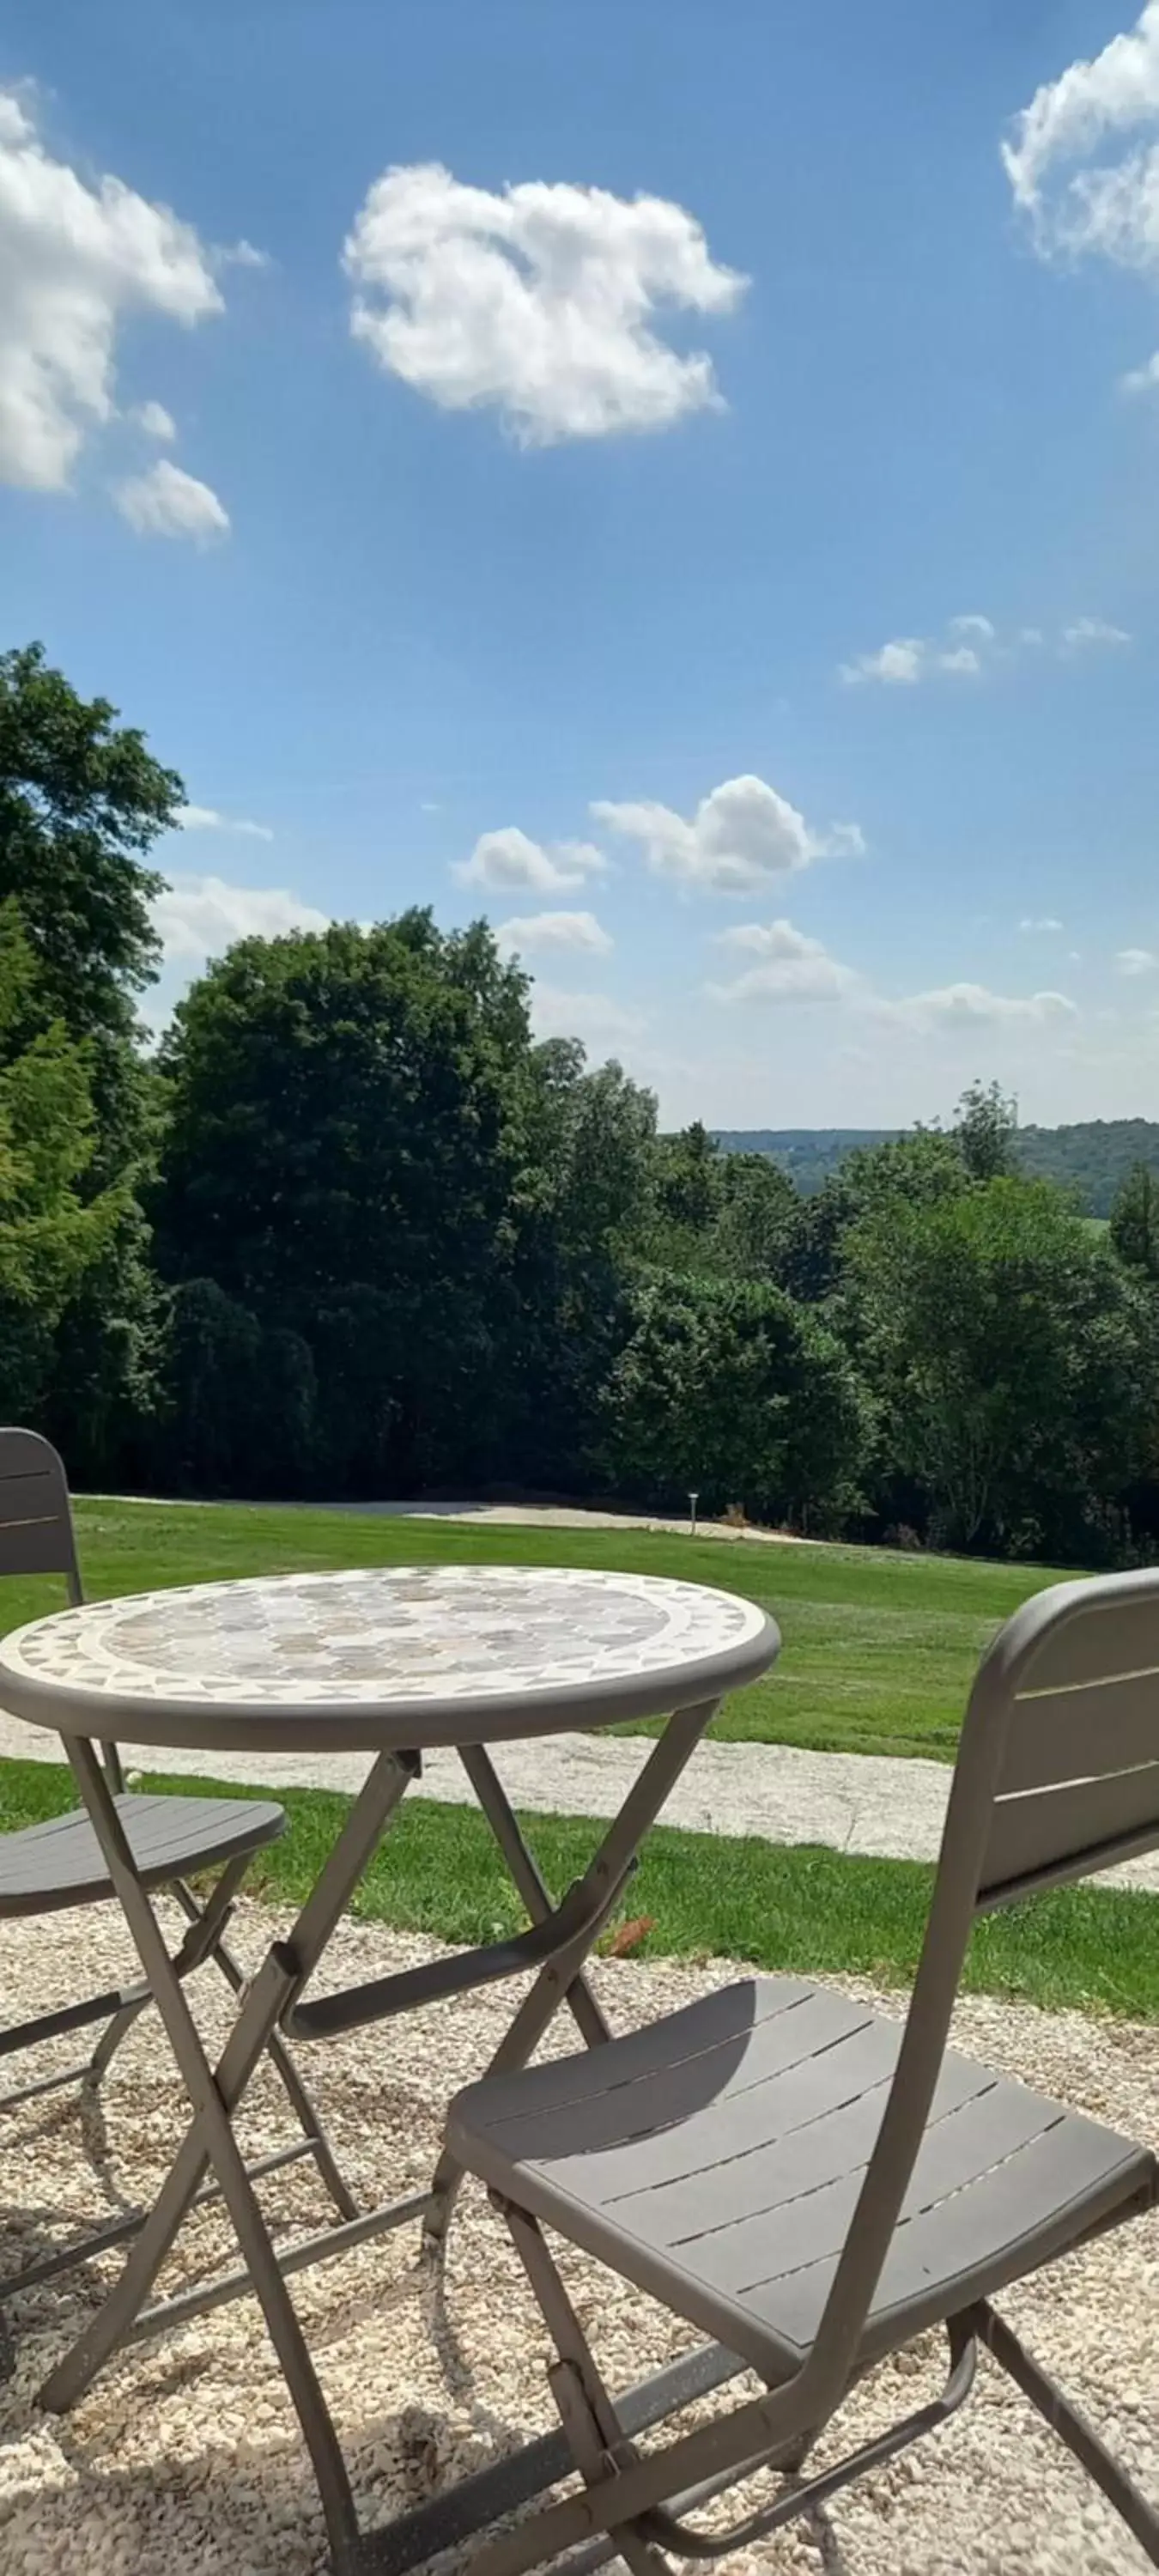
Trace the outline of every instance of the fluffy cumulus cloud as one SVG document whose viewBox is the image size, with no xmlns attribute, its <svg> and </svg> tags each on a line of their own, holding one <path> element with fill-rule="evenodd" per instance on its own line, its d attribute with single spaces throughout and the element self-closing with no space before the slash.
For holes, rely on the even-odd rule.
<svg viewBox="0 0 1159 2576">
<path fill-rule="evenodd" d="M 492 891 L 509 892 L 556 893 L 580 887 L 591 876 L 605 872 L 609 864 L 602 852 L 591 843 L 565 842 L 546 847 L 533 840 L 517 827 L 509 826 L 482 834 L 468 860 L 455 863 L 451 872 L 460 883 Z"/>
<path fill-rule="evenodd" d="M 1150 975 L 1159 968 L 1159 959 L 1153 951 L 1140 947 L 1127 947 L 1117 952 L 1116 963 L 1120 974 L 1132 978 Z"/>
<path fill-rule="evenodd" d="M 599 801 L 592 805 L 593 817 L 608 829 L 641 845 L 651 871 L 677 884 L 707 892 L 734 894 L 750 893 L 827 855 L 861 855 L 866 844 L 856 823 L 833 824 L 824 834 L 811 830 L 801 812 L 761 777 L 745 775 L 724 782 L 703 798 L 689 819 L 660 803 Z"/>
<path fill-rule="evenodd" d="M 1019 931 L 1024 934 L 1057 934 L 1063 931 L 1065 925 L 1059 917 L 1050 915 L 1022 917 L 1018 925 Z"/>
<path fill-rule="evenodd" d="M 163 458 L 145 473 L 123 480 L 113 491 L 117 508 L 137 534 L 148 537 L 186 539 L 202 545 L 229 534 L 229 516 L 212 487 Z"/>
<path fill-rule="evenodd" d="M 888 685 L 911 686 L 919 680 L 926 666 L 927 646 L 922 638 L 895 638 L 876 649 L 864 652 L 851 662 L 840 665 L 840 676 L 847 684 L 855 685 L 870 681 L 878 681 Z"/>
<path fill-rule="evenodd" d="M 114 353 L 119 326 L 134 314 L 158 314 L 190 326 L 222 310 L 222 298 L 205 248 L 193 227 L 110 175 L 91 182 L 50 153 L 40 138 L 27 99 L 0 89 L 0 479 L 35 490 L 65 489 L 87 431 L 115 415 Z"/>
<path fill-rule="evenodd" d="M 506 953 L 524 955 L 545 952 L 579 951 L 589 954 L 609 954 L 615 943 L 591 910 L 553 910 L 531 915 L 510 917 L 497 927 L 496 939 Z"/>
<path fill-rule="evenodd" d="M 275 837 L 271 828 L 255 821 L 231 816 L 218 810 L 195 804 L 185 804 L 177 809 L 176 822 L 183 831 L 207 831 L 222 832 L 269 842 Z"/>
<path fill-rule="evenodd" d="M 391 167 L 371 186 L 345 245 L 344 264 L 353 286 L 352 330 L 380 366 L 447 410 L 494 407 L 522 444 L 537 445 L 622 431 L 658 429 L 721 400 L 709 355 L 672 349 L 653 326 L 662 310 L 719 316 L 735 308 L 748 281 L 711 258 L 700 224 L 676 203 L 652 197 L 623 200 L 598 187 L 532 181 L 493 192 L 461 183 L 440 164 Z"/>
<path fill-rule="evenodd" d="M 862 981 L 853 970 L 831 956 L 820 941 L 797 930 L 789 920 L 780 917 L 767 924 L 743 924 L 718 935 L 718 945 L 754 960 L 733 980 L 709 985 L 712 998 L 725 1003 L 841 1000 L 857 992 Z"/>
<path fill-rule="evenodd" d="M 1040 254 L 1096 252 L 1127 266 L 1159 273 L 1159 144 L 1146 138 L 1159 123 L 1159 0 L 1148 0 L 1133 29 L 1118 33 L 1091 59 L 1076 59 L 1056 78 L 1041 85 L 1028 106 L 1016 117 L 1001 150 L 1015 200 L 1029 221 Z"/>
<path fill-rule="evenodd" d="M 253 935 L 274 937 L 297 928 L 317 931 L 326 927 L 328 916 L 284 888 L 258 888 L 233 884 L 213 875 L 176 875 L 155 900 L 153 911 L 166 965 L 194 965 L 222 952 L 237 940 Z"/>
</svg>

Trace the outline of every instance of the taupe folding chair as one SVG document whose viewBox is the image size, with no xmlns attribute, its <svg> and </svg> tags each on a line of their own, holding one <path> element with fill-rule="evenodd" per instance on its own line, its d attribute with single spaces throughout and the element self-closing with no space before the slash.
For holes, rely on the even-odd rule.
<svg viewBox="0 0 1159 2576">
<path fill-rule="evenodd" d="M 985 2345 L 1078 2458 L 1159 2567 L 1159 2514 L 990 2304 L 994 2294 L 1089 2238 L 1154 2205 L 1159 2169 L 1152 2151 L 945 2049 L 969 1929 L 979 1913 L 1106 1866 L 1159 1844 L 1159 1576 L 1151 1572 L 1059 1585 L 1032 1599 L 1005 1625 L 979 1667 L 966 1715 L 924 1943 L 907 2020 L 899 2026 L 825 1988 L 782 1977 L 739 1982 L 638 2032 L 581 2055 L 474 2084 L 452 2103 L 447 2132 L 455 2157 L 484 2178 L 507 2221 L 558 2352 L 550 2382 L 584 2492 L 532 2515 L 472 2559 L 472 2576 L 516 2576 L 568 2554 L 569 2576 L 618 2552 L 638 2576 L 658 2576 L 673 2557 L 716 2558 L 773 2530 L 944 2420 L 968 2395 L 979 2345 Z M 545 2239 L 544 2224 L 698 2326 L 764 2378 L 767 2394 L 642 2457 L 626 2437 Z M 710 2534 L 688 2518 L 699 2505 L 762 2468 L 795 2471 L 856 2380 L 883 2357 L 935 2323 L 948 2333 L 948 2379 L 937 2399 L 821 2475 L 791 2482 L 731 2529 Z"/>
<path fill-rule="evenodd" d="M 102 1746 L 104 1770 L 145 1886 L 170 1892 L 186 1915 L 188 1929 L 173 1962 L 182 1977 L 211 1960 L 236 1994 L 246 1978 L 225 1937 L 233 1903 L 254 1854 L 285 1831 L 285 1812 L 272 1801 L 126 1793 L 118 1748 L 109 1741 Z M 19 1427 L 0 1429 L 0 1575 L 62 1575 L 73 1606 L 84 1598 L 66 1475 L 57 1451 L 40 1435 Z M 29 1827 L 0 1835 L 0 1922 L 108 1901 L 115 1893 L 88 1814 L 78 1809 Z M 117 1991 L 94 1994 L 0 2031 L 0 2059 L 96 2023 L 106 2025 L 90 2056 L 0 2094 L 0 2112 L 78 2080 L 99 2084 L 120 2042 L 152 1997 L 148 1982 L 136 1982 Z M 249 2168 L 253 2178 L 310 2154 L 343 2218 L 356 2218 L 359 2209 L 335 2162 L 313 2103 L 281 2035 L 274 2033 L 266 2045 L 300 2125 L 301 2136 Z M 0 2278 L 0 2303 L 133 2236 L 144 2214 L 133 2212 Z M 187 1882 L 209 1870 L 220 1872 L 207 1898 L 202 1902 Z M 66 1973 L 69 1945 L 61 1942 Z"/>
</svg>

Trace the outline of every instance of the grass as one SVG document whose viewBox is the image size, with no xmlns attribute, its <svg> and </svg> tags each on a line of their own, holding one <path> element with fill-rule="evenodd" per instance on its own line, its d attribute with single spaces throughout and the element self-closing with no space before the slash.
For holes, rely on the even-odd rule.
<svg viewBox="0 0 1159 2576">
<path fill-rule="evenodd" d="M 628 1895 L 627 1914 L 651 1922 L 638 1956 L 730 1957 L 782 1972 L 861 1974 L 882 1986 L 906 1986 L 916 1965 L 933 1874 L 921 1864 L 843 1856 L 826 1848 L 786 1847 L 755 1839 L 722 1844 L 712 1836 L 659 1827 L 650 1835 Z M 983 1920 L 974 1934 L 964 1981 L 967 1990 L 1020 1998 L 1052 2010 L 1077 2009 L 1150 2020 L 1159 2017 L 1159 1897 L 1086 1886 L 1052 1893 Z M 412 1795 L 405 1802 L 357 1892 L 354 1916 L 469 1944 L 489 1940 L 521 1927 L 523 1913 L 484 1820 L 473 1808 L 447 1807 Z M 258 1856 L 250 1886 L 269 1902 L 299 1902 L 306 1895 L 349 1810 L 350 1800 L 334 1792 L 278 1791 L 291 1819 L 287 1837 Z M 74 1803 L 70 1774 L 54 1765 L 0 1762 L 0 1829 L 36 1822 Z M 603 1829 L 592 1821 L 535 1816 L 525 1826 L 549 1883 L 560 1891 L 583 1869 Z M 149 1775 L 148 1788 L 211 1792 L 217 1784 Z M 230 1785 L 230 1796 L 269 1794 Z"/>
<path fill-rule="evenodd" d="M 784 1650 L 772 1675 L 728 1701 L 715 1724 L 718 1739 L 779 1742 L 820 1749 L 952 1759 L 970 1680 L 980 1652 L 1002 1618 L 1052 1577 L 1046 1569 L 838 1546 L 762 1546 L 621 1530 L 479 1526 L 281 1507 L 159 1505 L 91 1501 L 77 1507 L 85 1581 L 92 1597 L 234 1575 L 403 1561 L 566 1564 L 636 1571 L 716 1584 L 761 1601 L 781 1626 Z M 0 1624 L 13 1626 L 56 1604 L 60 1588 L 44 1581 L 8 1583 L 0 1597 Z"/>
</svg>

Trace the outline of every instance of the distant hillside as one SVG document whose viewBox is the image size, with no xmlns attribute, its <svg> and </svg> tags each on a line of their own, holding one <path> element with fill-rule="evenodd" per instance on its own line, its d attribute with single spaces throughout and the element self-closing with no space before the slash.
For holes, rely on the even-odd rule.
<svg viewBox="0 0 1159 2576">
<path fill-rule="evenodd" d="M 1159 1174 L 1159 1122 L 1139 1119 L 1085 1122 L 1052 1128 L 1029 1125 L 1019 1131 L 1018 1143 L 1023 1167 L 1032 1176 L 1050 1178 L 1076 1191 L 1086 1214 L 1105 1218 L 1124 1175 L 1136 1161 L 1146 1162 Z M 725 1149 L 766 1153 L 786 1170 L 803 1193 L 812 1195 L 853 1149 L 876 1145 L 901 1131 L 849 1129 L 717 1131 L 719 1142 Z"/>
</svg>

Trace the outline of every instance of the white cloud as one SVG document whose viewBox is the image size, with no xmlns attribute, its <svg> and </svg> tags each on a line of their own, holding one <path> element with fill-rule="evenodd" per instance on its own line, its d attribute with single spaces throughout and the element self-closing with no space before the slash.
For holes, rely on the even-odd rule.
<svg viewBox="0 0 1159 2576">
<path fill-rule="evenodd" d="M 1019 651 L 1043 646 L 1045 639 L 1042 628 L 1024 625 L 1011 640 L 1003 639 L 990 619 L 976 612 L 949 618 L 942 638 L 913 636 L 896 639 L 839 666 L 839 676 L 846 685 L 879 684 L 910 687 L 940 675 L 972 679 L 1014 659 Z M 1096 645 L 1125 645 L 1132 640 L 1126 631 L 1099 617 L 1081 616 L 1058 632 L 1058 652 L 1068 654 Z"/>
<path fill-rule="evenodd" d="M 1094 58 L 1074 60 L 1058 78 L 1040 86 L 1029 106 L 1018 115 L 1001 152 L 1016 202 L 1030 220 L 1035 244 L 1041 254 L 1094 252 L 1139 269 L 1159 268 L 1159 145 L 1127 150 L 1119 160 L 1094 158 L 1104 144 L 1159 122 L 1159 0 L 1148 0 L 1133 30 L 1116 35 Z"/>
<path fill-rule="evenodd" d="M 895 1001 L 875 997 L 872 1007 L 878 1016 L 909 1027 L 919 1034 L 1018 1025 L 1041 1027 L 1077 1016 L 1075 1004 L 1064 994 L 1047 990 L 1027 996 L 1003 996 L 974 983 L 964 981 Z"/>
<path fill-rule="evenodd" d="M 1064 926 L 1062 920 L 1054 916 L 1022 917 L 1018 926 L 1022 934 L 1051 934 L 1062 933 Z"/>
<path fill-rule="evenodd" d="M 787 920 L 781 917 L 767 924 L 747 923 L 718 935 L 718 944 L 756 957 L 759 962 L 728 984 L 709 984 L 711 998 L 726 1005 L 756 1001 L 832 1000 L 850 997 L 859 989 L 861 980 L 853 970 L 832 957 L 820 941 L 800 932 Z"/>
<path fill-rule="evenodd" d="M 115 488 L 114 496 L 118 509 L 138 535 L 189 539 L 202 544 L 229 533 L 229 516 L 212 488 L 166 459 L 161 459 L 145 474 L 126 480 Z"/>
<path fill-rule="evenodd" d="M 483 833 L 477 842 L 469 860 L 453 864 L 452 873 L 461 884 L 479 886 L 496 891 L 560 892 L 581 886 L 590 875 L 606 872 L 608 863 L 603 854 L 591 843 L 565 842 L 544 848 L 514 826 Z"/>
<path fill-rule="evenodd" d="M 1129 371 L 1120 379 L 1121 389 L 1128 394 L 1149 393 L 1159 390 L 1159 352 L 1155 352 L 1143 366 Z"/>
<path fill-rule="evenodd" d="M 535 915 L 512 917 L 497 926 L 495 937 L 506 952 L 523 954 L 546 950 L 576 950 L 594 954 L 610 954 L 614 945 L 613 940 L 592 912 L 587 910 L 543 912 Z"/>
<path fill-rule="evenodd" d="M 748 281 L 710 258 L 701 226 L 680 205 L 650 196 L 625 201 L 598 187 L 532 181 L 494 192 L 460 183 L 439 163 L 389 168 L 370 188 L 345 245 L 344 266 L 353 284 L 352 329 L 380 365 L 447 410 L 495 406 L 523 445 L 664 427 L 686 413 L 721 404 L 711 361 L 705 353 L 678 354 L 649 327 L 659 307 L 717 315 L 735 307 Z"/>
<path fill-rule="evenodd" d="M 1132 641 L 1129 632 L 1100 618 L 1084 616 L 1065 627 L 1062 632 L 1062 646 L 1073 651 L 1100 646 L 1125 646 Z"/>
<path fill-rule="evenodd" d="M 10 90 L 0 90 L 0 479 L 35 490 L 65 489 L 86 433 L 114 416 L 114 346 L 121 321 L 134 313 L 155 313 L 189 326 L 223 309 L 207 251 L 192 226 L 109 175 L 90 183 L 44 148 L 26 104 Z"/>
<path fill-rule="evenodd" d="M 218 810 L 194 804 L 185 804 L 177 809 L 175 820 L 178 827 L 186 831 L 208 830 L 229 833 L 270 842 L 275 836 L 269 827 L 251 820 L 233 817 Z"/>
<path fill-rule="evenodd" d="M 162 404 L 155 400 L 148 400 L 131 408 L 127 418 L 146 435 L 164 443 L 172 443 L 177 436 L 176 425 L 172 416 Z"/>
<path fill-rule="evenodd" d="M 718 893 L 752 893 L 783 874 L 803 869 L 823 855 L 861 855 L 866 844 L 858 824 L 835 824 L 826 835 L 812 831 L 801 813 L 765 781 L 751 774 L 724 782 L 702 799 L 690 821 L 657 801 L 597 801 L 590 809 L 597 820 L 613 831 L 641 843 L 651 872 L 687 886 Z"/>
<path fill-rule="evenodd" d="M 710 998 L 722 1004 L 805 1001 L 837 1004 L 870 1022 L 927 1036 L 968 1032 L 982 1027 L 1040 1029 L 1077 1017 L 1074 1004 L 1063 994 L 1044 990 L 1028 996 L 1006 996 L 966 981 L 896 999 L 882 995 L 860 972 L 832 956 L 821 941 L 799 931 L 783 917 L 767 923 L 746 923 L 716 935 L 715 945 L 757 961 L 729 983 L 709 983 Z"/>
<path fill-rule="evenodd" d="M 1140 947 L 1127 947 L 1117 953 L 1116 964 L 1121 974 L 1128 977 L 1145 976 L 1159 969 L 1159 955 Z"/>
<path fill-rule="evenodd" d="M 976 676 L 982 668 L 982 651 L 995 643 L 995 628 L 986 617 L 972 614 L 949 619 L 947 633 L 960 638 L 971 637 L 977 640 L 945 644 L 923 637 L 896 638 L 839 666 L 839 676 L 848 686 L 874 682 L 889 686 L 913 686 L 937 673 L 959 676 Z"/>
<path fill-rule="evenodd" d="M 571 992 L 537 979 L 531 989 L 531 1013 L 536 1032 L 540 1037 L 560 1036 L 577 1037 L 590 1052 L 628 1044 L 642 1036 L 648 1024 L 647 1015 L 606 995 L 588 992 Z"/>
<path fill-rule="evenodd" d="M 235 941 L 253 935 L 275 937 L 294 929 L 319 930 L 327 928 L 329 917 L 285 888 L 256 888 L 233 884 L 213 875 L 177 875 L 155 900 L 153 911 L 166 963 L 195 963 L 222 952 Z"/>
<path fill-rule="evenodd" d="M 840 677 L 850 686 L 874 680 L 889 685 L 915 685 L 921 676 L 927 653 L 925 641 L 919 638 L 899 638 L 888 642 L 875 651 L 862 653 L 854 661 L 840 665 Z"/>
</svg>

